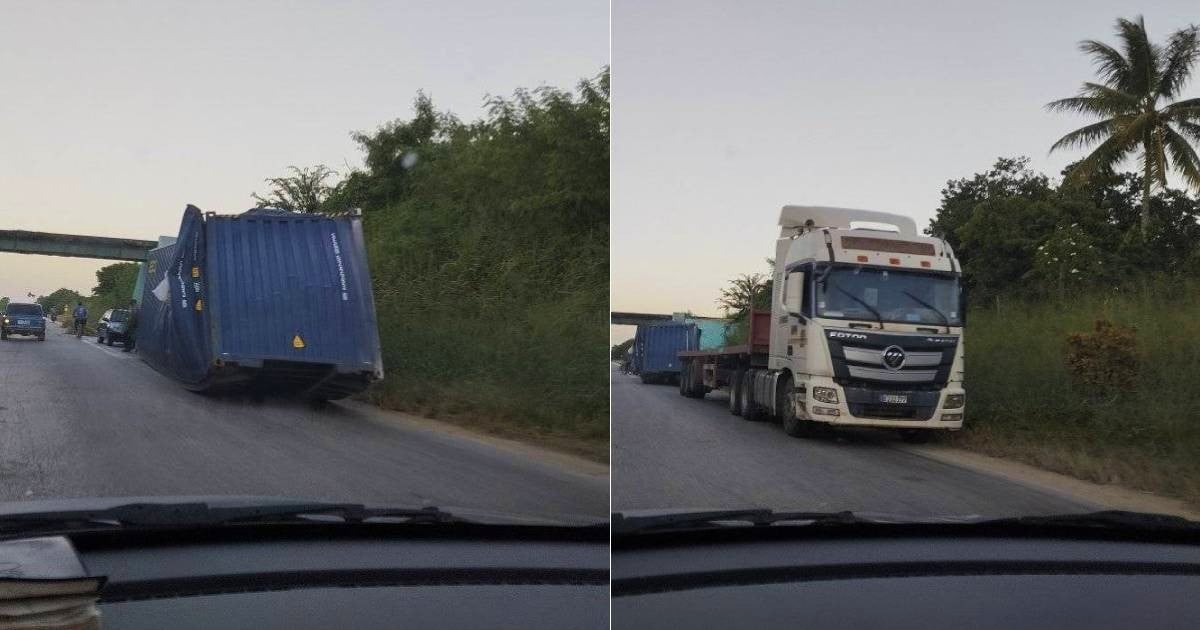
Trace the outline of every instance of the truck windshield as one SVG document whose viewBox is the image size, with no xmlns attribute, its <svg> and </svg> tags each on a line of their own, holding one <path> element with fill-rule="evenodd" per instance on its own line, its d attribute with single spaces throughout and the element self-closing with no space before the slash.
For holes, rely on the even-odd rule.
<svg viewBox="0 0 1200 630">
<path fill-rule="evenodd" d="M 856 266 L 836 266 L 820 272 L 816 290 L 817 316 L 841 319 L 860 319 L 919 324 L 958 325 L 961 321 L 959 303 L 959 285 L 957 277 L 947 275 Z"/>
<path fill-rule="evenodd" d="M 128 311 L 120 310 L 114 310 L 110 318 L 110 321 L 115 322 L 124 322 L 128 317 Z"/>
</svg>

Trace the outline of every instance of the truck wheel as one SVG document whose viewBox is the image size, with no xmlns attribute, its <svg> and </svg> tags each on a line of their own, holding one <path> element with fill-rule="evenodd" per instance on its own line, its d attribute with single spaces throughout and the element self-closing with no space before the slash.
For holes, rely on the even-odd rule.
<svg viewBox="0 0 1200 630">
<path fill-rule="evenodd" d="M 640 377 L 643 384 L 649 384 L 652 382 L 652 378 L 648 375 L 643 373 Z"/>
<path fill-rule="evenodd" d="M 744 420 L 751 421 L 757 421 L 762 414 L 753 400 L 752 371 L 747 371 L 742 374 L 741 387 L 741 393 L 739 402 L 741 411 L 740 415 Z"/>
<path fill-rule="evenodd" d="M 788 435 L 794 437 L 803 437 L 809 434 L 809 422 L 796 416 L 795 407 L 791 402 L 790 397 L 793 387 L 793 379 L 789 376 L 783 379 L 777 390 L 776 408 L 778 408 L 784 432 Z"/>
<path fill-rule="evenodd" d="M 104 341 L 106 345 L 111 347 L 114 344 L 113 339 L 110 333 L 106 331 L 104 337 Z"/>
<path fill-rule="evenodd" d="M 686 377 L 688 368 L 688 364 L 685 363 L 682 367 L 679 375 L 678 382 L 680 396 L 689 397 L 689 391 L 688 389 L 689 381 Z"/>
<path fill-rule="evenodd" d="M 744 370 L 737 370 L 733 379 L 729 385 L 729 408 L 731 413 L 736 416 L 740 416 L 742 412 L 742 381 Z"/>
</svg>

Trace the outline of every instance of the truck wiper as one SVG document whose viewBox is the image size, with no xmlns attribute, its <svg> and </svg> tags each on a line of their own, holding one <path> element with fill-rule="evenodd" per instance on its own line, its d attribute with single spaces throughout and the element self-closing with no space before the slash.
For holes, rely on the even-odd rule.
<svg viewBox="0 0 1200 630">
<path fill-rule="evenodd" d="M 950 334 L 950 326 L 948 318 L 944 313 L 932 305 L 905 290 L 901 290 L 900 292 L 924 307 L 936 313 L 941 318 L 946 329 L 946 334 Z"/>
<path fill-rule="evenodd" d="M 355 523 L 384 519 L 410 523 L 460 523 L 469 521 L 434 507 L 416 508 L 368 508 L 360 504 L 311 502 L 270 504 L 242 506 L 212 506 L 202 502 L 180 503 L 132 503 L 94 510 L 67 510 L 0 515 L 0 535 L 40 530 L 140 527 L 200 527 L 256 523 L 342 522 Z"/>
<path fill-rule="evenodd" d="M 866 302 L 850 292 L 833 283 L 832 287 L 860 304 L 870 311 L 876 318 L 881 330 L 885 327 L 884 326 L 881 314 L 876 309 Z"/>
<path fill-rule="evenodd" d="M 1040 516 L 1024 516 L 977 521 L 981 525 L 1012 525 L 1055 526 L 1106 529 L 1144 529 L 1161 530 L 1200 531 L 1200 522 L 1173 515 L 1113 510 L 1086 513 Z"/>
<path fill-rule="evenodd" d="M 875 521 L 857 516 L 850 511 L 832 512 L 798 512 L 776 511 L 769 509 L 747 509 L 688 512 L 658 515 L 625 515 L 619 512 L 612 516 L 611 526 L 613 535 L 637 534 L 658 531 L 777 525 L 785 522 L 810 525 L 874 523 Z"/>
</svg>

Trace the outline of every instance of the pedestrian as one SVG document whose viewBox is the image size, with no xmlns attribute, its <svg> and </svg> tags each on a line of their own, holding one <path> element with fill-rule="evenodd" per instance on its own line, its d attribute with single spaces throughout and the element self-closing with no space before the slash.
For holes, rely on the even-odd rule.
<svg viewBox="0 0 1200 630">
<path fill-rule="evenodd" d="M 139 306 L 136 300 L 131 299 L 129 305 L 128 311 L 129 311 L 126 328 L 126 337 L 123 349 L 123 352 L 130 352 L 134 349 L 139 312 Z"/>
</svg>

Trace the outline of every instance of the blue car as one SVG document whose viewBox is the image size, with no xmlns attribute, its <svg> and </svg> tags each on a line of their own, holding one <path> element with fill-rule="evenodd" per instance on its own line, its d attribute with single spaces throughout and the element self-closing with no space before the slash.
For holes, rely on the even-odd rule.
<svg viewBox="0 0 1200 630">
<path fill-rule="evenodd" d="M 45 340 L 46 318 L 41 305 L 34 303 L 9 303 L 3 315 L 0 327 L 0 340 L 7 340 L 10 335 L 36 336 L 40 342 Z"/>
</svg>

